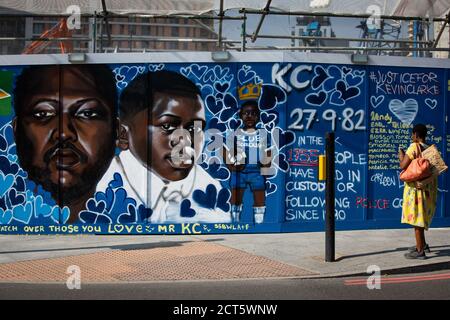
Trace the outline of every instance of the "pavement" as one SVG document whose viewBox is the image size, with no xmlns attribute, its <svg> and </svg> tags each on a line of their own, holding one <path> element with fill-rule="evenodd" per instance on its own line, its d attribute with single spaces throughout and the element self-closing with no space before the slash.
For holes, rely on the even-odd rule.
<svg viewBox="0 0 450 320">
<path fill-rule="evenodd" d="M 382 274 L 413 273 L 440 270 L 450 270 L 450 228 L 429 229 L 426 237 L 432 251 L 426 260 L 406 260 L 403 255 L 409 247 L 415 244 L 413 229 L 385 230 L 342 231 L 336 232 L 336 262 L 324 262 L 325 241 L 324 232 L 304 233 L 249 234 L 194 235 L 108 236 L 84 235 L 28 236 L 0 235 L 0 283 L 64 283 L 75 265 L 81 271 L 82 281 L 86 283 L 105 283 L 178 281 L 252 279 L 326 278 L 360 275 L 367 275 L 368 266 L 378 266 Z"/>
</svg>

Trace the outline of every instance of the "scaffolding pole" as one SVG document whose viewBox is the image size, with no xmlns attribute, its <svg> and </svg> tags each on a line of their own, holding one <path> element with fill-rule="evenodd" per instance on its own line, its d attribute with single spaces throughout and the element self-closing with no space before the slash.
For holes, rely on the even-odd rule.
<svg viewBox="0 0 450 320">
<path fill-rule="evenodd" d="M 447 13 L 446 19 L 443 23 L 436 38 L 432 47 L 435 48 L 436 48 L 445 29 L 448 23 L 449 25 L 450 21 L 450 12 L 448 15 Z"/>
<path fill-rule="evenodd" d="M 323 47 L 325 46 L 319 47 L 302 46 L 292 47 L 274 46 L 266 47 L 254 46 L 252 47 L 246 47 L 246 50 L 287 50 L 285 51 L 294 50 L 309 50 L 315 51 L 319 50 L 322 51 L 326 50 L 331 51 L 397 51 L 402 52 L 419 51 L 417 52 L 424 51 L 437 51 L 450 52 L 450 48 L 384 48 L 380 47 L 375 48 L 363 47 L 365 48 L 357 47 Z"/>
<path fill-rule="evenodd" d="M 69 38 L 65 37 L 55 38 L 6 37 L 0 38 L 0 42 L 17 40 L 32 41 L 63 41 L 67 40 L 80 41 L 91 41 L 90 50 L 97 53 L 99 39 L 101 52 L 104 45 L 103 40 L 105 31 L 108 38 L 108 43 L 106 47 L 112 47 L 112 41 L 125 40 L 125 37 L 111 35 L 110 24 L 111 18 L 142 18 L 165 19 L 171 18 L 196 20 L 200 25 L 202 20 L 219 20 L 219 28 L 218 33 L 214 32 L 217 37 L 213 39 L 152 37 L 144 36 L 128 35 L 127 39 L 131 43 L 135 41 L 186 42 L 199 42 L 210 43 L 215 42 L 221 50 L 225 48 L 244 52 L 248 50 L 293 50 L 316 51 L 348 51 L 372 53 L 376 51 L 382 52 L 411 52 L 420 53 L 438 51 L 450 52 L 450 48 L 436 48 L 446 28 L 450 23 L 450 11 L 446 16 L 441 18 L 381 15 L 379 19 L 386 19 L 421 22 L 425 25 L 433 22 L 442 22 L 436 38 L 434 39 L 427 34 L 424 40 L 419 41 L 407 40 L 375 39 L 343 37 L 290 36 L 286 35 L 260 35 L 261 29 L 267 15 L 284 15 L 297 16 L 357 18 L 370 18 L 371 14 L 341 14 L 297 11 L 285 12 L 271 11 L 270 7 L 272 0 L 267 0 L 264 9 L 253 9 L 243 8 L 239 10 L 240 16 L 225 16 L 224 0 L 220 0 L 220 10 L 216 16 L 212 15 L 207 16 L 201 15 L 175 14 L 154 14 L 136 13 L 118 14 L 107 11 L 105 0 L 102 0 L 103 11 L 80 15 L 84 17 L 92 18 L 94 25 L 89 37 L 75 37 Z M 399 44 L 414 44 L 414 48 L 384 47 L 342 47 L 306 46 L 291 47 L 279 46 L 255 46 L 247 47 L 247 39 L 251 39 L 254 43 L 258 38 L 273 39 L 324 40 L 374 43 Z M 224 20 L 242 20 L 241 40 L 226 40 L 223 36 Z M 257 26 L 253 34 L 247 34 L 247 14 L 261 15 Z M 40 14 L 26 13 L 24 14 L 12 14 L 0 15 L 4 17 L 67 17 L 69 14 Z M 241 43 L 241 48 L 235 45 Z"/>
<path fill-rule="evenodd" d="M 221 18 L 217 16 L 196 15 L 176 14 L 147 14 L 141 13 L 119 14 L 108 12 L 108 18 L 126 18 L 131 17 L 138 18 L 171 19 L 169 18 L 189 19 L 212 20 L 241 20 L 244 18 L 241 16 L 232 17 L 230 16 L 225 16 L 225 15 Z M 40 17 L 61 18 L 66 18 L 70 17 L 70 14 L 60 14 L 62 13 L 54 14 L 49 13 L 47 14 L 39 14 L 26 13 L 22 14 L 1 14 L 0 17 L 13 18 L 36 18 Z M 100 18 L 104 17 L 102 13 L 96 12 L 98 13 L 84 13 L 80 14 L 80 17 L 85 18 L 90 18 L 96 16 Z"/>
<path fill-rule="evenodd" d="M 261 28 L 266 16 L 270 11 L 270 5 L 272 1 L 273 0 L 267 0 L 267 2 L 265 7 L 263 10 L 257 27 L 251 38 L 252 42 L 255 42 L 258 36 L 258 34 Z"/>
<path fill-rule="evenodd" d="M 92 38 L 93 44 L 92 42 L 93 53 L 96 53 L 97 49 L 96 47 L 97 45 L 97 19 L 96 15 L 94 15 L 93 20 L 94 21 L 93 26 L 93 40 Z"/>
<path fill-rule="evenodd" d="M 221 50 L 222 46 L 222 37 L 223 19 L 224 14 L 223 7 L 223 0 L 220 0 L 220 10 L 218 16 L 220 18 L 219 21 L 219 25 L 218 42 L 218 46 Z"/>
<path fill-rule="evenodd" d="M 247 18 L 245 9 L 243 9 L 243 14 L 244 18 L 242 24 L 242 35 L 241 33 L 242 38 L 241 51 L 244 52 L 246 51 L 246 18 Z"/>
<path fill-rule="evenodd" d="M 359 38 L 331 37 L 309 36 L 294 36 L 272 35 L 259 35 L 258 38 L 275 39 L 288 39 L 311 40 L 335 40 L 333 41 L 342 40 L 347 41 L 364 42 L 399 43 L 418 43 L 428 45 L 430 45 L 434 42 L 430 41 L 420 41 L 400 40 L 378 39 Z M 253 36 L 248 34 L 245 37 L 250 38 Z"/>
<path fill-rule="evenodd" d="M 270 11 L 250 9 L 246 9 L 246 14 L 274 15 L 305 16 L 320 17 L 318 16 L 331 17 L 356 18 L 369 18 L 373 16 L 370 14 L 346 14 L 324 13 L 318 12 L 296 11 L 285 12 L 279 11 Z M 399 16 L 381 15 L 376 18 L 383 19 L 395 20 L 410 21 L 422 21 L 424 17 Z M 433 20 L 437 22 L 441 22 L 446 21 L 446 18 L 434 18 Z M 242 8 L 238 13 L 242 13 Z"/>
<path fill-rule="evenodd" d="M 108 18 L 108 14 L 109 14 L 107 10 L 105 0 L 102 0 L 102 5 L 103 11 L 102 13 L 103 17 L 103 21 L 105 25 L 106 29 L 106 31 L 108 39 L 108 45 L 111 45 L 111 33 Z"/>
</svg>

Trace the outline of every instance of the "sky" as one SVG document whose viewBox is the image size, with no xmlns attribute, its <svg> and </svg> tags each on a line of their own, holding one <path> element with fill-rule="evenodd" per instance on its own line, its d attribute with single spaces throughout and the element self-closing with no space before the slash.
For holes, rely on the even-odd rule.
<svg viewBox="0 0 450 320">
<path fill-rule="evenodd" d="M 259 34 L 282 35 L 291 35 L 291 32 L 296 24 L 296 16 L 267 15 Z M 356 27 L 362 19 L 336 18 L 331 18 L 332 27 L 337 37 L 346 37 L 359 38 L 361 30 Z M 223 36 L 230 40 L 241 40 L 242 21 L 226 20 L 223 25 Z M 259 39 L 253 44 L 249 38 L 247 44 L 248 46 L 259 45 L 291 46 L 291 41 L 288 39 L 281 40 L 275 39 Z M 246 29 L 247 27 L 247 34 L 251 34 L 255 31 L 261 15 L 248 15 Z M 239 15 L 237 10 L 234 12 L 227 12 L 227 15 Z M 218 31 L 218 23 L 216 20 L 215 25 L 215 30 Z M 401 37 L 405 35 L 405 27 L 403 27 Z"/>
</svg>

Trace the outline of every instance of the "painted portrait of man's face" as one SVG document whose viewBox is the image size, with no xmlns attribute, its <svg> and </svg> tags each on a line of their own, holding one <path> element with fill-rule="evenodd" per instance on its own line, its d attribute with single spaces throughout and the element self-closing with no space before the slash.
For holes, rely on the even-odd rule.
<svg viewBox="0 0 450 320">
<path fill-rule="evenodd" d="M 28 173 L 30 179 L 42 185 L 60 205 L 72 206 L 78 202 L 84 202 L 95 191 L 96 184 L 105 172 L 114 156 L 117 122 L 115 107 L 116 93 L 108 94 L 106 88 L 100 89 L 99 76 L 95 75 L 96 69 L 107 74 L 107 70 L 94 66 L 52 66 L 44 67 L 34 70 L 28 70 L 16 84 L 16 117 L 13 122 L 19 162 Z"/>
</svg>

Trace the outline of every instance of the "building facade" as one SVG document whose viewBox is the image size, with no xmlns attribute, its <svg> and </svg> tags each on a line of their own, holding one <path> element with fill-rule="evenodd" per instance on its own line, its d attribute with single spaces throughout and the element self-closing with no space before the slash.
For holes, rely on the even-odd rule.
<svg viewBox="0 0 450 320">
<path fill-rule="evenodd" d="M 111 39 L 109 42 L 106 25 L 102 20 L 89 17 L 82 17 L 78 28 L 70 30 L 70 36 L 73 40 L 63 42 L 72 52 L 132 52 L 155 51 L 211 51 L 215 49 L 217 36 L 213 29 L 213 20 L 195 20 L 184 18 L 144 18 L 138 17 L 116 18 L 109 18 L 108 22 Z M 16 40 L 0 40 L 0 54 L 20 54 L 28 47 L 32 45 L 34 39 L 41 37 L 57 38 L 62 37 L 60 33 L 54 32 L 51 36 L 44 34 L 50 30 L 56 31 L 61 18 L 57 17 L 33 17 L 19 18 L 1 17 L 0 22 L 0 38 L 12 37 Z M 50 41 L 41 47 L 32 53 L 61 53 L 61 41 Z"/>
</svg>

